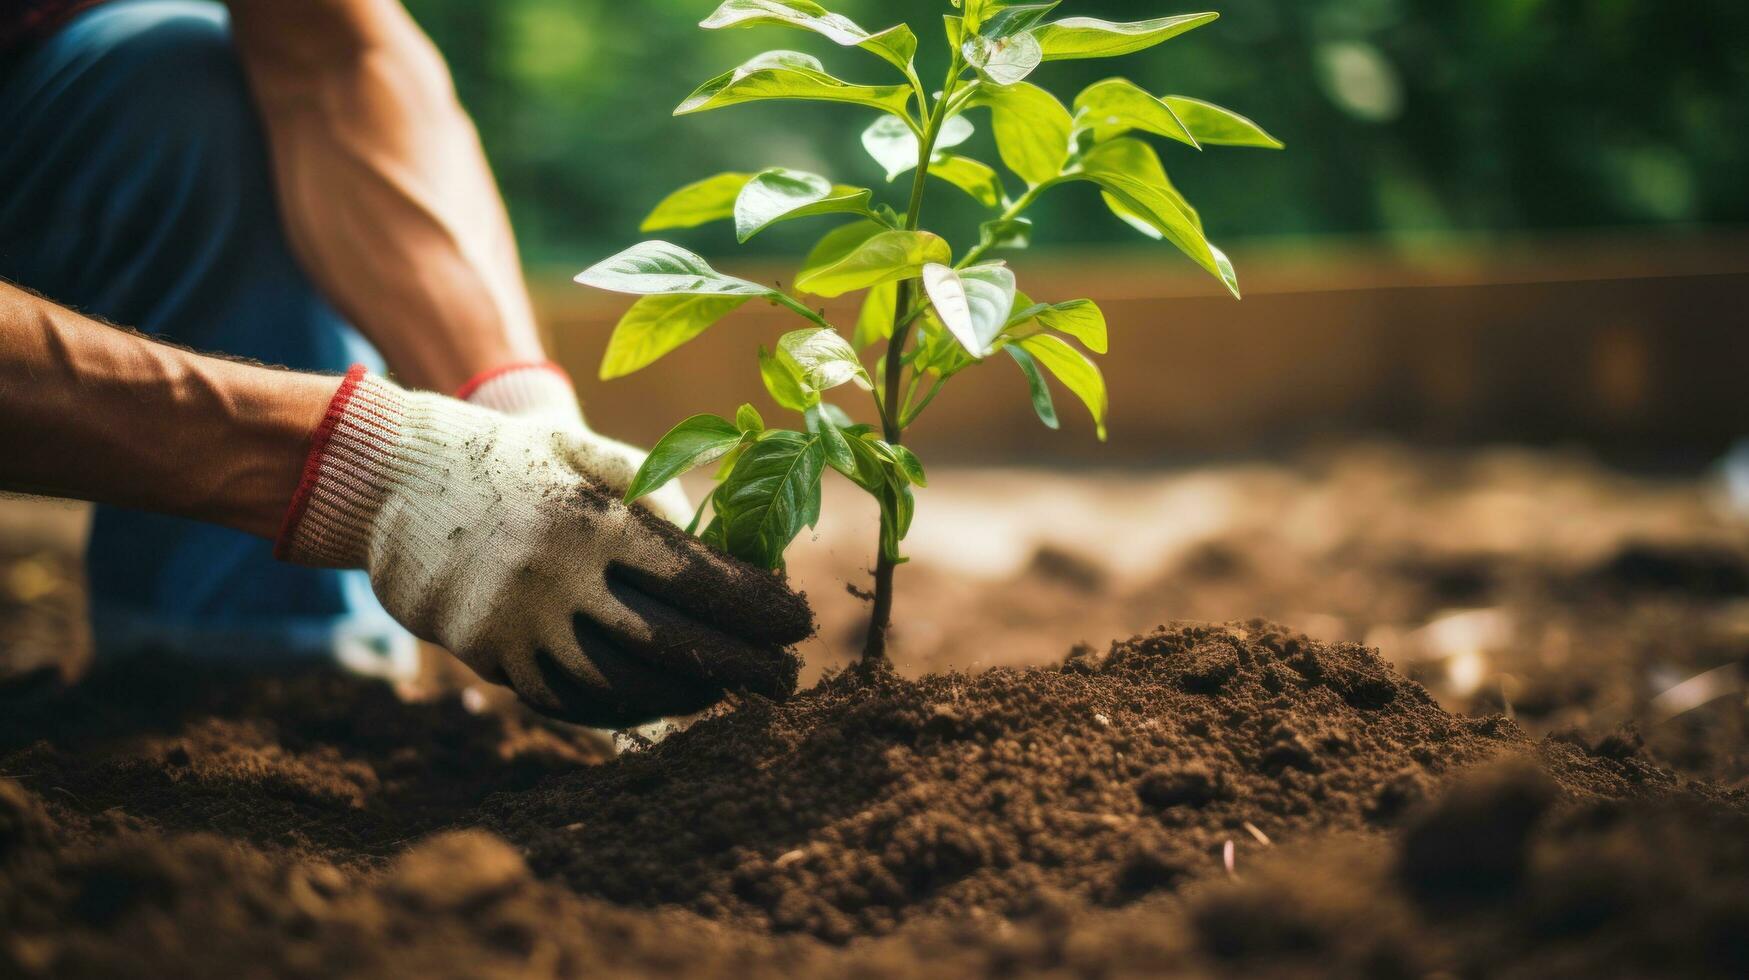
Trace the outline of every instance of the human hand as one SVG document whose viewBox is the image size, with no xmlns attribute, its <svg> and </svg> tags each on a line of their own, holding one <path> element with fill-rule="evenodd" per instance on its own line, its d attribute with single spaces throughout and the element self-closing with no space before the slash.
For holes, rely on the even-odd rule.
<svg viewBox="0 0 1749 980">
<path fill-rule="evenodd" d="M 793 691 L 799 664 L 787 648 L 812 633 L 812 618 L 804 600 L 775 576 L 721 555 L 668 523 L 629 507 L 573 458 L 575 437 L 539 420 L 514 418 L 437 395 L 407 392 L 356 367 L 339 389 L 323 423 L 279 543 L 281 557 L 304 564 L 367 568 L 383 606 L 414 634 L 446 647 L 485 679 L 511 686 L 534 707 L 559 718 L 600 727 L 624 727 L 663 716 L 698 712 L 735 689 L 779 698 Z"/>
</svg>

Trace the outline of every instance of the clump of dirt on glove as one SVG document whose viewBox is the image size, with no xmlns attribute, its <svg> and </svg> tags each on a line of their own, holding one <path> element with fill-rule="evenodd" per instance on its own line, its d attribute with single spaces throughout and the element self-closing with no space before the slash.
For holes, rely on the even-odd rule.
<svg viewBox="0 0 1749 980">
<path fill-rule="evenodd" d="M 1362 646 L 1318 643 L 1260 623 L 1170 628 L 1114 645 L 1105 655 L 1082 647 L 1057 668 L 930 676 L 920 680 L 842 675 L 788 704 L 750 703 L 601 769 L 583 770 L 489 804 L 491 827 L 524 847 L 537 874 L 558 876 L 578 892 L 632 906 L 677 906 L 753 929 L 805 933 L 833 942 L 886 933 L 907 921 L 938 916 L 1023 915 L 1043 889 L 1092 906 L 1116 906 L 1221 872 L 1226 841 L 1252 848 L 1259 834 L 1279 842 L 1318 831 L 1389 826 L 1455 769 L 1506 751 L 1529 751 L 1532 742 L 1505 718 L 1455 718 Z M 1607 766 L 1568 745 L 1543 751 L 1553 778 L 1570 793 L 1622 796 L 1674 787 L 1672 778 L 1647 764 Z"/>
<path fill-rule="evenodd" d="M 608 571 L 608 588 L 637 590 L 682 614 L 745 642 L 689 653 L 694 659 L 703 654 L 705 678 L 720 685 L 717 689 L 746 690 L 769 697 L 786 697 L 794 692 L 802 663 L 793 648 L 816 633 L 814 614 L 804 595 L 791 589 L 784 575 L 751 565 L 715 551 L 670 522 L 640 507 L 630 508 L 631 517 L 648 533 L 662 539 L 678 565 L 668 577 L 646 576 L 629 567 L 611 566 Z M 639 609 L 637 598 L 619 591 L 620 599 Z"/>
</svg>

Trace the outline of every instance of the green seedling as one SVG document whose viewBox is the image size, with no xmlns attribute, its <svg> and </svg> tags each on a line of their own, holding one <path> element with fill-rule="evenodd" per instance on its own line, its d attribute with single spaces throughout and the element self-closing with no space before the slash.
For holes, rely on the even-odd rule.
<svg viewBox="0 0 1749 980">
<path fill-rule="evenodd" d="M 1101 371 L 1089 355 L 1107 352 L 1107 321 L 1093 300 L 1034 301 L 995 253 L 1026 248 L 1035 233 L 1027 211 L 1044 193 L 1068 184 L 1091 183 L 1113 215 L 1148 237 L 1169 242 L 1239 296 L 1233 265 L 1207 238 L 1200 216 L 1170 180 L 1150 137 L 1163 137 L 1197 150 L 1210 145 L 1279 148 L 1283 145 L 1246 117 L 1192 97 L 1157 95 L 1118 77 L 1085 88 L 1069 107 L 1028 79 L 1045 61 L 1116 57 L 1160 44 L 1217 19 L 1212 11 L 1127 23 L 1054 15 L 1058 2 L 952 0 L 957 13 L 945 15 L 949 68 L 933 98 L 916 71 L 917 35 L 904 24 L 873 33 L 809 0 L 725 0 L 702 28 L 798 28 L 873 56 L 897 75 L 890 84 L 842 81 L 809 54 L 772 50 L 704 83 L 674 110 L 679 116 L 772 99 L 826 100 L 872 111 L 862 143 L 889 183 L 912 174 L 903 211 L 879 202 L 871 189 L 784 167 L 712 176 L 669 195 L 642 224 L 645 233 L 731 220 L 742 243 L 779 222 L 815 217 L 839 220 L 806 257 L 789 291 L 722 274 L 695 253 L 664 241 L 645 241 L 585 270 L 576 281 L 592 287 L 640 296 L 613 332 L 600 373 L 605 380 L 643 369 L 752 300 L 783 306 L 807 323 L 758 351 L 758 371 L 774 403 L 801 416 L 799 428 L 770 427 L 753 406 L 744 404 L 732 419 L 703 414 L 682 421 L 657 443 L 625 495 L 629 503 L 696 467 L 716 463 L 716 485 L 688 529 L 736 558 L 777 570 L 794 538 L 819 519 L 823 474 L 834 469 L 877 500 L 881 514 L 872 616 L 864 651 L 866 663 L 884 658 L 893 600 L 893 574 L 914 513 L 913 488 L 926 486 L 925 468 L 902 440 L 953 377 L 991 359 L 1010 363 L 1022 372 L 1039 419 L 1054 430 L 1059 422 L 1047 374 L 1087 406 L 1100 439 L 1106 435 L 1108 397 Z M 923 229 L 923 209 L 930 176 L 968 195 L 989 212 L 977 241 L 957 253 L 946 239 Z M 1006 178 L 988 163 L 954 151 L 973 134 L 972 113 L 986 112 Z M 832 298 L 863 293 L 858 319 L 848 337 L 800 297 Z M 845 385 L 870 393 L 879 425 L 858 424 L 825 397 Z"/>
</svg>

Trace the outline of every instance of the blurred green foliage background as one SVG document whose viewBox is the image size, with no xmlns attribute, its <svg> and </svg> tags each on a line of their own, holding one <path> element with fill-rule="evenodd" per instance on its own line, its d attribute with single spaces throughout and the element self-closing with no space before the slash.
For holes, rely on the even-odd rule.
<svg viewBox="0 0 1749 980">
<path fill-rule="evenodd" d="M 1033 78 L 1068 103 L 1085 83 L 1120 74 L 1155 92 L 1203 97 L 1251 116 L 1288 144 L 1287 153 L 1161 144 L 1168 168 L 1222 244 L 1253 236 L 1358 233 L 1388 237 L 1424 233 L 1733 224 L 1749 219 L 1749 4 L 1739 0 L 1225 0 L 1200 7 L 1141 0 L 1067 0 L 1057 13 L 1126 20 L 1215 8 L 1223 19 L 1151 50 L 1122 59 L 1048 63 Z M 716 172 L 785 165 L 875 187 L 882 177 L 857 140 L 873 114 L 830 104 L 770 103 L 675 119 L 669 113 L 697 84 L 770 47 L 809 51 L 847 81 L 886 81 L 890 68 L 872 56 L 799 31 L 760 29 L 707 32 L 695 27 L 715 0 L 408 0 L 408 6 L 446 54 L 500 177 L 528 259 L 536 264 L 588 262 L 637 239 L 636 223 L 669 189 Z M 932 84 L 946 67 L 941 24 L 948 0 L 829 0 L 828 5 L 873 31 L 905 20 L 919 33 L 921 77 Z M 1135 240 L 1084 187 L 1051 194 L 1035 212 L 1045 246 Z M 935 181 L 929 225 L 954 234 L 976 234 L 970 200 Z M 749 249 L 790 253 L 805 247 L 819 222 L 796 222 L 759 237 Z M 681 238 L 708 254 L 729 250 L 733 237 L 716 228 Z M 965 149 L 994 163 L 986 132 Z"/>
</svg>

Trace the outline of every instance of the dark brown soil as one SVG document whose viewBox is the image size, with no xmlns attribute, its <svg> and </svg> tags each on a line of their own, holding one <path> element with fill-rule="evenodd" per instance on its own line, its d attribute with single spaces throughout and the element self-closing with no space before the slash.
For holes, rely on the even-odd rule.
<svg viewBox="0 0 1749 980">
<path fill-rule="evenodd" d="M 1260 623 L 1220 627 L 1182 626 L 1117 644 L 1102 656 L 1084 648 L 1058 668 L 938 675 L 916 681 L 843 675 L 787 705 L 755 704 L 692 728 L 609 768 L 574 772 L 528 792 L 494 798 L 492 827 L 527 848 L 536 873 L 556 875 L 580 892 L 636 906 L 681 905 L 713 918 L 760 930 L 799 931 L 833 942 L 883 933 L 916 918 L 1018 914 L 1046 887 L 1084 904 L 1112 907 L 1220 871 L 1225 840 L 1254 845 L 1246 821 L 1275 841 L 1390 822 L 1454 769 L 1508 751 L 1534 751 L 1523 731 L 1501 717 L 1455 718 L 1361 646 L 1319 644 Z M 1596 760 L 1557 742 L 1540 750 L 1542 761 L 1570 794 L 1622 796 L 1671 791 L 1676 781 L 1650 766 Z"/>
<path fill-rule="evenodd" d="M 1533 740 L 1504 717 L 1455 718 L 1362 646 L 1317 643 L 1263 623 L 1171 627 L 1048 667 L 906 679 L 840 675 L 783 705 L 748 699 L 654 745 L 595 766 L 586 735 L 511 715 L 470 713 L 458 697 L 411 705 L 368 683 L 330 678 L 218 679 L 172 665 L 98 677 L 72 694 L 12 694 L 0 731 L 0 975 L 771 975 L 813 972 L 890 975 L 1427 972 L 1493 973 L 1518 963 L 1622 973 L 1660 957 L 1724 974 L 1739 964 L 1749 865 L 1745 794 L 1686 783 L 1647 760 L 1633 736 Z"/>
<path fill-rule="evenodd" d="M 82 613 L 74 554 L 0 534 L 0 976 L 1318 976 L 1749 976 L 1749 701 L 1749 538 L 1701 480 L 1627 477 L 1557 453 L 1424 454 L 1365 449 L 1290 467 L 1220 467 L 1175 476 L 1062 478 L 1031 506 L 1111 518 L 1029 544 L 1033 558 L 981 576 L 920 552 L 901 589 L 898 677 L 835 676 L 781 706 L 750 697 L 612 762 L 603 736 L 534 717 L 451 666 L 414 696 L 358 679 L 229 675 L 189 664 L 142 664 L 59 687 Z M 864 549 L 873 525 L 820 534 L 791 569 L 813 592 L 822 634 L 804 645 L 804 687 L 859 648 Z M 1154 534 L 1154 513 L 1196 521 L 1201 500 L 1227 516 L 1182 540 Z M 1011 481 L 962 473 L 961 506 L 982 506 Z M 1212 621 L 1262 614 L 1292 624 L 1152 627 L 1164 615 Z M 936 473 L 935 514 L 956 480 Z M 1108 561 L 1159 549 L 1158 565 Z"/>
<path fill-rule="evenodd" d="M 1247 975 L 1339 974 L 1546 977 L 1743 976 L 1749 973 L 1749 816 L 1741 806 L 1708 805 L 1691 796 L 1658 802 L 1591 799 L 1557 805 L 1560 789 L 1541 770 L 1518 761 L 1485 768 L 1464 778 L 1434 805 L 1418 813 L 1396 846 L 1389 849 L 1350 839 L 1327 841 L 1297 853 L 1272 855 L 1241 883 L 1202 895 L 1189 911 L 1190 929 L 1199 950 L 1228 972 Z"/>
<path fill-rule="evenodd" d="M 366 867 L 426 833 L 462 821 L 491 792 L 528 788 L 547 776 L 608 759 L 612 753 L 584 730 L 545 722 L 528 713 L 474 714 L 458 695 L 410 705 L 384 684 L 330 674 L 265 677 L 231 673 L 202 665 L 151 659 L 96 673 L 66 692 L 51 688 L 11 691 L 0 704 L 0 772 L 47 803 L 66 839 L 86 840 L 133 828 L 157 833 L 208 832 L 269 850 L 311 854 Z"/>
</svg>

